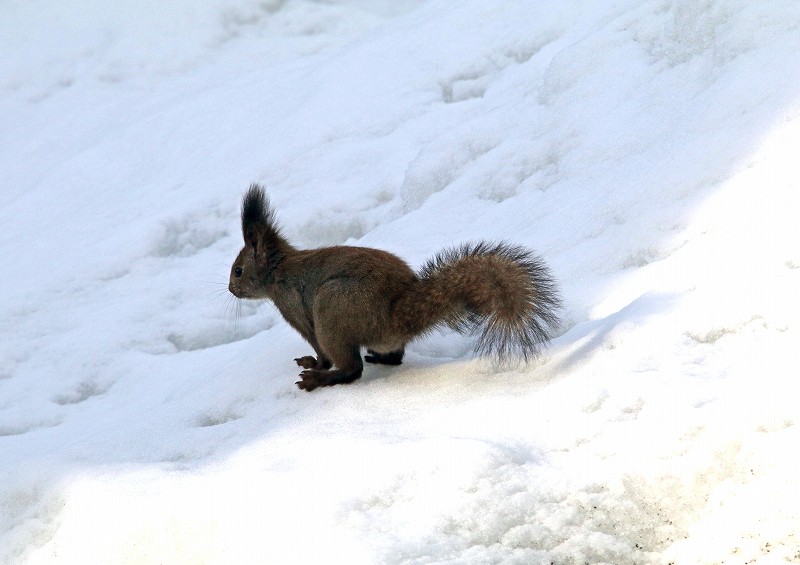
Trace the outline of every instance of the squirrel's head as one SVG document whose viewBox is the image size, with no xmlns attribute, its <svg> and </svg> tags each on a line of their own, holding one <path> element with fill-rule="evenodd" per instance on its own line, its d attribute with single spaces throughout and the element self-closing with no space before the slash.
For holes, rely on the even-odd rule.
<svg viewBox="0 0 800 565">
<path fill-rule="evenodd" d="M 292 248 L 281 235 L 275 223 L 274 213 L 263 188 L 256 184 L 252 184 L 243 198 L 241 217 L 244 245 L 231 267 L 229 286 L 230 292 L 240 298 L 256 299 L 267 298 L 270 285 L 274 282 L 275 270 Z"/>
</svg>

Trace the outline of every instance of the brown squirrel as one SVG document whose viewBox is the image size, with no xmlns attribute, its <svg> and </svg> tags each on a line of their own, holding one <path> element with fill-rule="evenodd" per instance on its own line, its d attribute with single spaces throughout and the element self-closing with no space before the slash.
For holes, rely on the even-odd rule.
<svg viewBox="0 0 800 565">
<path fill-rule="evenodd" d="M 556 328 L 560 300 L 556 285 L 543 261 L 525 249 L 504 243 L 476 243 L 442 251 L 415 273 L 401 258 L 382 250 L 349 246 L 338 246 L 307 250 L 296 249 L 282 236 L 263 188 L 253 183 L 243 198 L 241 217 L 244 246 L 232 265 L 228 290 L 238 298 L 272 300 L 284 318 L 312 347 L 317 355 L 297 358 L 296 363 L 303 368 L 297 386 L 309 392 L 318 387 L 352 382 L 361 376 L 363 367 L 360 348 L 367 347 L 366 362 L 399 366 L 406 343 L 438 326 L 446 325 L 460 332 L 481 332 L 475 351 L 502 359 L 514 355 L 527 359 L 536 355 L 549 338 L 549 330 Z"/>
</svg>

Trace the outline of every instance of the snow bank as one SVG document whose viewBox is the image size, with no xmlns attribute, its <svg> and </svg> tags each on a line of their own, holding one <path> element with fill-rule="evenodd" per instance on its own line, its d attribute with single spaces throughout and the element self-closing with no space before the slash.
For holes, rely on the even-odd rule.
<svg viewBox="0 0 800 565">
<path fill-rule="evenodd" d="M 11 2 L 0 25 L 0 167 L 5 173 L 0 242 L 6 273 L 0 282 L 0 563 L 640 563 L 799 562 L 797 368 L 794 351 L 800 325 L 797 159 L 800 135 L 800 8 L 791 0 L 569 3 L 521 2 L 339 2 L 217 0 L 205 3 Z M 441 248 L 468 239 L 506 239 L 534 248 L 546 258 L 563 285 L 563 330 L 543 358 L 526 367 L 497 367 L 471 357 L 471 339 L 446 333 L 416 342 L 400 368 L 369 367 L 357 384 L 307 394 L 296 389 L 294 358 L 309 349 L 268 304 L 234 303 L 225 292 L 228 266 L 240 246 L 237 217 L 240 192 L 254 180 L 266 184 L 288 237 L 301 246 L 347 243 L 387 248 L 417 265 Z"/>
</svg>

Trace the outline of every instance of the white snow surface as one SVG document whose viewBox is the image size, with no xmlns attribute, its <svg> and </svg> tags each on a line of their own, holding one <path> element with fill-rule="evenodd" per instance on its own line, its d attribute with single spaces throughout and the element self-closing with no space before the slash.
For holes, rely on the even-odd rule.
<svg viewBox="0 0 800 565">
<path fill-rule="evenodd" d="M 800 420 L 797 349 L 800 339 L 800 4 L 794 0 L 628 0 L 553 2 L 529 0 L 171 0 L 6 0 L 0 7 L 0 257 L 0 564 L 519 563 L 800 563 Z M 226 291 L 229 264 L 241 247 L 238 202 L 251 181 L 265 184 L 288 238 L 302 248 L 344 243 L 384 248 L 418 266 L 439 250 L 468 240 L 507 240 L 537 250 L 560 280 L 563 326 L 544 355 L 526 366 L 496 366 L 471 354 L 472 338 L 444 332 L 413 342 L 400 368 L 368 366 L 359 382 L 307 393 L 297 389 L 294 358 L 312 352 L 269 303 L 236 302 Z"/>
</svg>

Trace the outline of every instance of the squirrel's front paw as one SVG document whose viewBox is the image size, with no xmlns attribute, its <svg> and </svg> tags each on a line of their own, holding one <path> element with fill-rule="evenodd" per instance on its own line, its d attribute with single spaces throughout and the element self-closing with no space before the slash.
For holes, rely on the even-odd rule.
<svg viewBox="0 0 800 565">
<path fill-rule="evenodd" d="M 327 370 L 331 368 L 331 362 L 327 358 L 323 357 L 304 356 L 299 358 L 294 359 L 297 365 L 305 369 Z"/>
<path fill-rule="evenodd" d="M 293 359 L 297 364 L 299 366 L 305 369 L 313 369 L 317 368 L 317 359 L 312 356 L 306 356 L 302 357 Z"/>
</svg>

